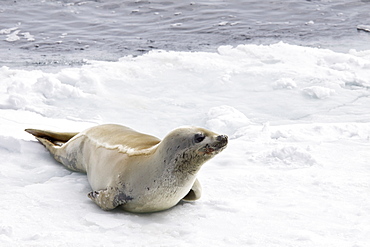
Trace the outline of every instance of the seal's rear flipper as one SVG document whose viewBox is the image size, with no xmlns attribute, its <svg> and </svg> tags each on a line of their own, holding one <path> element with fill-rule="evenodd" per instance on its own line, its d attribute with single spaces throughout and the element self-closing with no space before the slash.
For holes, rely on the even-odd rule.
<svg viewBox="0 0 370 247">
<path fill-rule="evenodd" d="M 72 138 L 79 133 L 77 132 L 57 132 L 49 131 L 34 129 L 26 129 L 25 131 L 35 136 L 37 140 L 47 147 L 50 145 L 59 146 L 61 146 Z"/>
</svg>

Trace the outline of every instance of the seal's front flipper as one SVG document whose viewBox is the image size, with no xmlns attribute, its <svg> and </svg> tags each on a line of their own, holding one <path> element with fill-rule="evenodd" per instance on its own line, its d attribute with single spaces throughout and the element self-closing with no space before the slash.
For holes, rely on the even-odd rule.
<svg viewBox="0 0 370 247">
<path fill-rule="evenodd" d="M 198 180 L 199 179 L 196 179 L 190 191 L 189 192 L 182 200 L 187 201 L 193 201 L 198 200 L 201 196 L 202 189 L 200 184 Z"/>
<path fill-rule="evenodd" d="M 88 197 L 93 201 L 101 208 L 104 210 L 111 210 L 119 206 L 124 204 L 133 199 L 132 197 L 126 195 L 125 193 L 121 192 L 117 189 L 112 188 L 110 189 L 101 190 L 97 191 L 93 191 L 88 194 Z"/>
</svg>

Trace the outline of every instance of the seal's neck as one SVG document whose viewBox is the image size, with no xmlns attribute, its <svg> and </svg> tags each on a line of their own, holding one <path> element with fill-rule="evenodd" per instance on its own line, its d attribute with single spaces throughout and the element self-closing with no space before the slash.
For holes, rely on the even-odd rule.
<svg viewBox="0 0 370 247">
<path fill-rule="evenodd" d="M 205 161 L 209 160 L 204 157 L 200 156 L 193 150 L 188 150 L 173 152 L 172 151 L 164 153 L 158 153 L 160 162 L 162 162 L 162 166 L 163 172 L 167 173 L 176 174 L 180 174 L 183 176 L 195 176 Z M 177 177 L 181 175 L 176 175 Z"/>
<path fill-rule="evenodd" d="M 173 161 L 172 159 L 172 164 L 169 164 L 169 166 L 173 166 L 174 173 L 175 172 L 186 173 L 190 175 L 196 175 L 196 173 L 200 170 L 201 166 L 205 163 L 206 159 L 197 155 L 192 151 L 192 152 L 187 151 L 189 152 L 184 151 L 186 152 L 181 153 L 174 157 Z"/>
</svg>

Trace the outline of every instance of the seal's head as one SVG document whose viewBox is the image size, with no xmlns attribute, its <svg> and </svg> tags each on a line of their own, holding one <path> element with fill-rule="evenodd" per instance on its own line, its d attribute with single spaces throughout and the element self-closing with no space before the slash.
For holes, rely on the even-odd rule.
<svg viewBox="0 0 370 247">
<path fill-rule="evenodd" d="M 186 167 L 189 173 L 196 173 L 202 164 L 216 155 L 226 148 L 228 141 L 228 137 L 225 135 L 219 135 L 211 131 L 202 128 L 194 127 L 184 127 L 176 129 L 171 132 L 162 140 L 162 144 L 167 155 L 167 157 L 171 157 L 171 166 L 182 170 Z"/>
<path fill-rule="evenodd" d="M 228 137 L 225 135 L 219 135 L 211 131 L 207 130 L 203 128 L 195 127 L 183 127 L 174 130 L 167 135 L 163 141 L 166 141 L 171 148 L 169 149 L 175 148 L 176 151 L 182 152 L 188 149 L 190 149 L 195 152 L 199 155 L 209 156 L 213 156 L 217 154 L 226 148 L 228 141 Z"/>
</svg>

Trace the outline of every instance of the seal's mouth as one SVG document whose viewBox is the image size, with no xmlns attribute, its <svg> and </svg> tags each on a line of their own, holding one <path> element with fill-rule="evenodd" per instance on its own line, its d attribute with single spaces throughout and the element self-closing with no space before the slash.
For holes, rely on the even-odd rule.
<svg viewBox="0 0 370 247">
<path fill-rule="evenodd" d="M 214 155 L 220 152 L 224 149 L 226 148 L 228 141 L 228 137 L 225 135 L 220 135 L 219 137 L 218 135 L 215 142 L 211 144 L 207 144 L 199 150 L 202 153 L 209 155 Z"/>
</svg>

